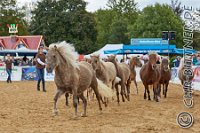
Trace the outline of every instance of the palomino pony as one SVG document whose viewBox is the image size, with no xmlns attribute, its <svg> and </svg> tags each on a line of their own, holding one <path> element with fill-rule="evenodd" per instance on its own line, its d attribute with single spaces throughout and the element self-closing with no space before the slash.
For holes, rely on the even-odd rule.
<svg viewBox="0 0 200 133">
<path fill-rule="evenodd" d="M 75 117 L 77 117 L 78 96 L 83 102 L 84 106 L 84 112 L 82 116 L 86 116 L 86 113 L 87 101 L 83 94 L 83 93 L 87 88 L 91 87 L 94 91 L 96 95 L 98 102 L 99 106 L 99 110 L 103 110 L 102 109 L 100 101 L 100 92 L 102 93 L 101 95 L 105 95 L 107 92 L 103 90 L 106 89 L 107 86 L 97 79 L 92 67 L 89 63 L 83 61 L 79 63 L 76 62 L 76 59 L 74 55 L 74 48 L 69 44 L 65 42 L 55 44 L 51 44 L 48 49 L 47 60 L 47 67 L 46 65 L 47 72 L 52 72 L 54 68 L 55 70 L 55 76 L 54 80 L 57 87 L 57 92 L 54 98 L 54 113 L 57 114 L 57 102 L 60 96 L 65 93 L 71 93 L 73 96 L 73 105 L 75 109 Z M 109 95 L 113 95 L 111 94 L 107 94 L 107 96 Z"/>
<path fill-rule="evenodd" d="M 180 61 L 179 67 L 178 70 L 178 76 L 180 80 L 182 85 L 183 85 L 184 81 L 185 79 L 186 81 L 186 76 L 184 74 L 184 59 L 183 57 Z M 193 75 L 189 77 L 189 79 L 191 82 L 194 77 L 194 75 Z"/>
<path fill-rule="evenodd" d="M 91 57 L 91 62 L 92 66 L 96 73 L 96 77 L 102 81 L 103 81 L 103 83 L 107 85 L 108 87 L 111 82 L 112 85 L 112 90 L 114 90 L 115 82 L 117 73 L 116 72 L 115 65 L 113 63 L 109 62 L 107 62 L 101 61 L 99 55 L 93 55 L 89 56 Z"/>
<path fill-rule="evenodd" d="M 157 66 L 156 64 L 157 58 L 157 54 L 153 52 L 154 53 L 149 53 L 149 59 L 147 63 L 143 65 L 143 66 L 140 71 L 140 76 L 143 84 L 145 88 L 144 97 L 145 100 L 146 98 L 146 90 L 148 94 L 148 100 L 151 100 L 150 96 L 149 85 L 153 85 L 154 99 L 154 100 L 158 102 L 158 96 L 157 98 L 158 89 L 158 85 L 160 78 L 160 70 Z"/>
<path fill-rule="evenodd" d="M 138 88 L 136 80 L 136 72 L 135 67 L 142 67 L 142 63 L 138 57 L 132 57 L 130 60 L 129 64 L 131 73 L 130 78 L 131 76 L 131 80 L 133 80 L 137 90 L 137 95 L 138 93 Z"/>
<path fill-rule="evenodd" d="M 121 87 L 121 91 L 122 101 L 125 102 L 124 96 L 126 97 L 129 102 L 130 98 L 130 85 L 131 81 L 130 76 L 131 73 L 128 65 L 124 63 L 117 63 L 116 58 L 115 59 L 116 55 L 110 55 L 112 56 L 108 56 L 108 61 L 112 62 L 115 66 L 117 73 L 117 78 L 118 76 L 121 80 L 120 82 L 115 84 L 117 99 L 118 105 L 119 103 L 119 91 L 118 86 L 120 83 Z M 126 89 L 127 87 L 127 94 L 126 94 L 125 90 L 126 91 L 125 87 Z"/>
<path fill-rule="evenodd" d="M 95 56 L 96 55 L 91 56 L 91 63 L 93 68 L 96 72 L 96 74 L 97 78 L 104 82 L 108 87 L 110 82 L 112 83 L 112 89 L 114 90 L 115 81 L 117 73 L 115 67 L 115 65 L 113 63 L 109 62 L 107 62 L 101 61 L 99 55 Z"/>
<path fill-rule="evenodd" d="M 167 93 L 169 82 L 171 78 L 171 72 L 169 66 L 169 62 L 167 58 L 163 58 L 161 62 L 160 68 L 161 72 L 161 77 L 159 83 L 159 88 L 160 90 L 158 91 L 161 91 L 161 85 L 163 85 L 163 94 L 165 98 L 167 97 Z"/>
</svg>

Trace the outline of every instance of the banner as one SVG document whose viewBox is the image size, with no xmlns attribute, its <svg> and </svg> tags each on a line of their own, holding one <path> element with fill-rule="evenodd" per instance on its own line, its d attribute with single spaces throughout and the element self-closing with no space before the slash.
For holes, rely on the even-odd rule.
<svg viewBox="0 0 200 133">
<path fill-rule="evenodd" d="M 12 69 L 11 80 L 14 81 L 21 81 L 22 69 L 21 67 L 15 67 Z M 0 67 L 0 81 L 6 81 L 8 76 L 7 72 L 6 71 L 5 67 Z"/>
<path fill-rule="evenodd" d="M 194 75 L 193 82 L 200 82 L 200 67 L 196 67 L 194 70 Z"/>
<path fill-rule="evenodd" d="M 33 81 L 34 80 L 38 80 L 37 71 L 36 73 L 36 68 L 34 67 L 25 67 L 23 68 L 22 69 L 22 80 L 28 80 Z"/>
<path fill-rule="evenodd" d="M 48 73 L 45 68 L 45 77 L 44 75 L 45 81 L 54 81 L 55 72 L 53 70 L 53 73 Z"/>
</svg>

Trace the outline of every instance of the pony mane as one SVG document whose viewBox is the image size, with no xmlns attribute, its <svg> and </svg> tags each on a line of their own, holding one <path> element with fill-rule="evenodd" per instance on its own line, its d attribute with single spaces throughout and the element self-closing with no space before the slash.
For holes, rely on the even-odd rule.
<svg viewBox="0 0 200 133">
<path fill-rule="evenodd" d="M 181 58 L 180 63 L 178 69 L 179 70 L 181 70 L 184 66 L 184 58 Z"/>
<path fill-rule="evenodd" d="M 156 55 L 158 54 L 154 51 L 152 51 L 147 54 L 149 55 Z"/>
<path fill-rule="evenodd" d="M 78 60 L 78 54 L 75 50 L 74 46 L 71 44 L 67 43 L 64 41 L 62 42 L 61 42 L 50 44 L 49 49 L 49 50 L 51 49 L 55 49 L 55 45 L 57 48 L 57 49 L 66 61 L 67 63 L 72 65 L 74 67 L 78 67 L 77 58 Z"/>
</svg>

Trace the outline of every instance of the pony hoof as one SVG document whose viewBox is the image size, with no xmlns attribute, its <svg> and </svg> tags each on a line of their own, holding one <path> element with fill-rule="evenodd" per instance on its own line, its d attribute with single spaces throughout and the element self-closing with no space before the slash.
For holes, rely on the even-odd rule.
<svg viewBox="0 0 200 133">
<path fill-rule="evenodd" d="M 58 111 L 57 110 L 53 110 L 53 115 L 56 116 L 58 115 Z"/>
<path fill-rule="evenodd" d="M 101 115 L 104 113 L 101 111 L 98 113 Z"/>
<path fill-rule="evenodd" d="M 99 108 L 100 111 L 102 111 L 102 108 Z"/>
<path fill-rule="evenodd" d="M 150 97 L 148 100 L 151 101 Z"/>
<path fill-rule="evenodd" d="M 87 115 L 85 114 L 81 114 L 81 117 L 87 117 Z"/>
<path fill-rule="evenodd" d="M 157 100 L 160 100 L 162 98 L 160 97 L 159 96 Z"/>
<path fill-rule="evenodd" d="M 78 115 L 74 115 L 73 118 L 75 120 L 79 119 L 78 118 Z"/>
<path fill-rule="evenodd" d="M 157 99 L 154 101 L 159 102 L 159 100 Z"/>
</svg>

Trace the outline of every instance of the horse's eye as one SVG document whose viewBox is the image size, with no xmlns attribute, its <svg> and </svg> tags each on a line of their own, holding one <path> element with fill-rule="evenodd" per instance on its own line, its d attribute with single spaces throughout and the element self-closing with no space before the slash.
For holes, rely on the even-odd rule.
<svg viewBox="0 0 200 133">
<path fill-rule="evenodd" d="M 97 60 L 95 60 L 95 63 L 97 63 Z"/>
<path fill-rule="evenodd" d="M 57 58 L 55 57 L 57 56 L 53 55 L 54 58 Z"/>
</svg>

